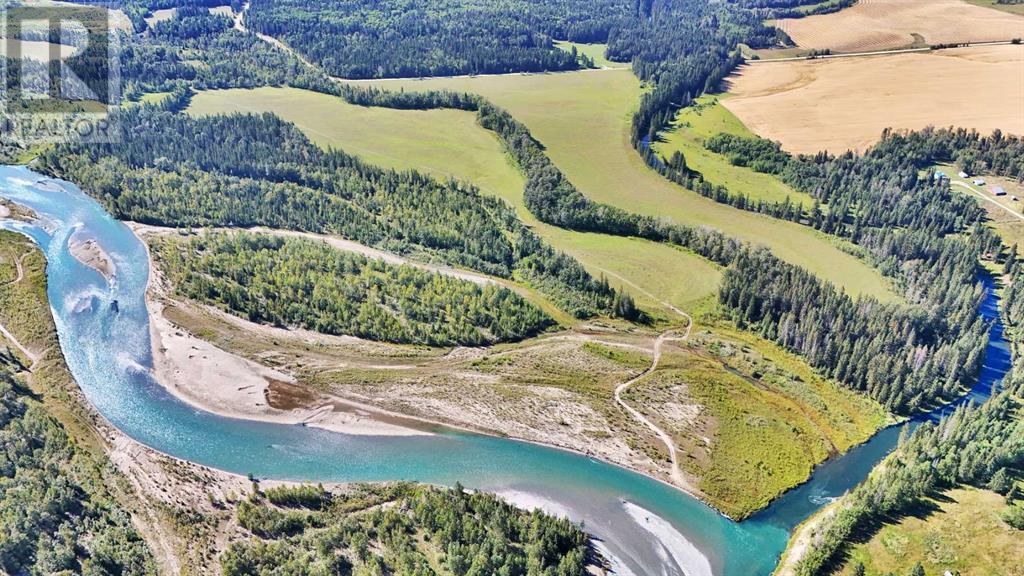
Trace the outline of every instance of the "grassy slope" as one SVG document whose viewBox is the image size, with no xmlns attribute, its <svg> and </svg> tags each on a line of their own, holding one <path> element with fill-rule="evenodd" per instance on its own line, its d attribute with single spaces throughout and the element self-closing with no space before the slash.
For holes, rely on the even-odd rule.
<svg viewBox="0 0 1024 576">
<path fill-rule="evenodd" d="M 457 177 L 478 184 L 484 192 L 502 197 L 515 205 L 521 217 L 555 246 L 579 258 L 594 273 L 605 273 L 614 285 L 623 284 L 646 306 L 661 298 L 692 312 L 710 305 L 721 274 L 704 260 L 671 247 L 634 239 L 573 232 L 538 223 L 522 206 L 522 177 L 506 159 L 495 137 L 475 126 L 472 114 L 458 111 L 451 115 L 354 107 L 336 98 L 289 89 L 211 91 L 195 96 L 191 113 L 213 113 L 233 110 L 272 111 L 293 122 L 322 145 L 335 145 L 375 163 L 396 168 L 416 168 L 436 175 Z M 813 376 L 812 371 L 796 357 L 786 356 L 763 340 L 715 325 L 713 337 L 705 337 L 688 362 L 702 366 L 693 401 L 706 404 L 712 421 L 715 463 L 694 465 L 687 470 L 706 479 L 702 485 L 717 504 L 734 515 L 746 514 L 805 478 L 813 466 L 834 450 L 842 450 L 867 438 L 885 418 L 878 405 Z M 786 230 L 795 245 L 811 243 L 818 258 L 834 254 L 841 266 L 832 269 L 822 260 L 820 268 L 876 291 L 884 285 L 873 270 L 837 249 L 812 231 L 717 205 L 662 180 L 639 164 L 640 175 L 672 192 L 672 200 L 683 199 L 675 208 L 692 204 L 763 226 L 768 230 Z M 799 375 L 803 381 L 782 379 L 786 390 L 774 390 L 727 372 L 724 362 L 706 360 L 709 341 L 727 339 L 758 350 L 753 356 L 772 356 L 772 364 Z M 541 97 L 552 98 L 535 79 L 602 84 L 620 72 L 593 71 L 574 74 L 494 78 L 503 81 L 529 81 L 531 86 L 516 93 L 528 102 L 531 90 L 540 90 Z M 680 443 L 697 448 L 705 431 L 680 431 Z M 767 424 L 765 430 L 742 425 L 752 410 Z M 765 462 L 785 451 L 785 463 L 766 473 Z M 600 93 L 589 91 L 591 112 L 601 115 Z M 616 108 L 624 96 L 613 91 L 603 113 Z M 736 395 L 722 396 L 717 382 L 726 382 Z M 472 143 L 457 153 L 437 153 L 433 148 L 449 151 L 465 142 Z M 625 147 L 603 153 L 636 156 L 632 150 Z M 750 375 L 754 367 L 740 363 L 730 367 Z M 590 144 L 574 137 L 573 142 L 561 141 L 562 146 Z M 745 482 L 756 482 L 754 491 L 741 488 Z M 627 119 L 624 115 L 614 124 L 624 129 Z M 556 147 L 538 133 L 552 154 Z M 657 457 L 658 446 L 651 446 L 652 457 Z M 562 106 L 573 105 L 569 95 Z M 605 171 L 595 177 L 612 177 Z M 586 125 L 581 131 L 594 134 Z M 522 119 L 537 122 L 537 116 Z"/>
<path fill-rule="evenodd" d="M 855 545 L 850 552 L 849 560 L 841 574 L 852 575 L 854 564 L 862 562 L 871 576 L 890 573 L 907 574 L 916 562 L 921 562 L 927 574 L 941 575 L 947 570 L 965 576 L 1018 576 L 1024 573 L 1024 533 L 1009 526 L 1000 518 L 1000 513 L 1007 508 L 1004 498 L 996 493 L 971 487 L 961 487 L 945 492 L 929 502 L 930 506 L 923 508 L 918 515 L 909 516 L 894 524 L 886 525 L 867 542 Z"/>
<path fill-rule="evenodd" d="M 732 113 L 718 103 L 723 96 L 701 96 L 697 105 L 686 108 L 679 113 L 673 123 L 673 129 L 661 135 L 663 140 L 655 145 L 655 150 L 667 158 L 677 151 L 682 151 L 689 167 L 702 173 L 709 182 L 724 185 L 732 192 L 745 194 L 752 199 L 779 203 L 789 197 L 792 203 L 799 203 L 809 209 L 813 204 L 813 199 L 810 195 L 794 190 L 774 176 L 732 165 L 726 157 L 705 149 L 703 142 L 721 132 L 747 137 L 755 136 Z"/>
<path fill-rule="evenodd" d="M 203 92 L 196 95 L 188 112 L 195 114 L 270 111 L 295 124 L 319 145 L 339 147 L 374 164 L 397 169 L 417 169 L 442 178 L 453 177 L 474 183 L 485 193 L 503 198 L 515 207 L 520 217 L 551 244 L 579 259 L 594 274 L 605 274 L 614 285 L 625 284 L 620 278 L 628 278 L 627 287 L 645 307 L 658 307 L 655 298 L 683 307 L 707 298 L 717 290 L 720 274 L 715 266 L 696 256 L 674 248 L 642 240 L 568 231 L 540 223 L 526 209 L 522 202 L 524 180 L 503 151 L 496 137 L 478 126 L 472 113 L 452 110 L 408 111 L 353 106 L 335 97 L 289 88 L 262 88 L 253 90 L 230 90 Z"/>
<path fill-rule="evenodd" d="M 445 88 L 479 93 L 507 109 L 528 127 L 543 144 L 554 162 L 582 192 L 597 201 L 610 203 L 635 212 L 667 217 L 680 222 L 714 227 L 742 239 L 767 245 L 779 256 L 842 286 L 854 294 L 872 294 L 884 299 L 894 298 L 886 282 L 877 271 L 835 246 L 832 240 L 804 226 L 780 221 L 722 205 L 676 186 L 646 167 L 629 143 L 629 122 L 642 90 L 639 82 L 628 69 L 618 70 L 595 70 L 571 73 L 382 81 L 372 83 L 393 89 L 420 90 Z"/>
</svg>

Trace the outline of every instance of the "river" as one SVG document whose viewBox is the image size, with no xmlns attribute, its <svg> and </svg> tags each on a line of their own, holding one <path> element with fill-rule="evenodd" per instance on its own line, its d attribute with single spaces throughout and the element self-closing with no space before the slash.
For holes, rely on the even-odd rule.
<svg viewBox="0 0 1024 576">
<path fill-rule="evenodd" d="M 2 220 L 0 226 L 29 235 L 46 254 L 49 297 L 64 356 L 86 397 L 106 419 L 130 437 L 166 454 L 223 470 L 265 478 L 331 482 L 409 480 L 451 485 L 460 480 L 465 486 L 501 493 L 514 501 L 530 502 L 583 523 L 622 575 L 748 576 L 771 573 L 793 527 L 824 503 L 855 485 L 896 443 L 899 427 L 886 428 L 865 444 L 820 466 L 810 481 L 745 522 L 733 522 L 697 500 L 648 477 L 574 453 L 513 440 L 453 431 L 427 436 L 403 437 L 351 436 L 308 427 L 266 423 L 222 417 L 195 409 L 172 396 L 153 379 L 149 321 L 144 299 L 149 270 L 146 250 L 136 235 L 71 183 L 46 179 L 24 167 L 0 165 L 0 196 L 33 209 L 41 217 L 38 224 Z M 999 322 L 995 322 L 981 379 L 969 397 L 982 401 L 1010 367 L 1008 351 Z M 78 261 L 68 252 L 71 235 L 81 240 L 95 239 L 110 256 L 118 272 L 114 283 Z M 981 313 L 997 321 L 998 299 L 991 290 Z"/>
</svg>

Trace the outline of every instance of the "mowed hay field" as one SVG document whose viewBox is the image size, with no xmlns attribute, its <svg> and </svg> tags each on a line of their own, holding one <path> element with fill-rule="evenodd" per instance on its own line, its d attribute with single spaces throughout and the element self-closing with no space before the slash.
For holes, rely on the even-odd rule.
<svg viewBox="0 0 1024 576">
<path fill-rule="evenodd" d="M 863 150 L 876 142 L 885 128 L 920 129 L 930 125 L 974 128 L 986 134 L 997 128 L 1006 133 L 1024 134 L 1024 45 L 999 45 L 881 56 L 760 63 L 742 66 L 730 79 L 731 96 L 721 102 L 749 128 L 761 136 L 781 142 L 785 149 L 795 153 L 840 152 L 850 149 Z"/>
<path fill-rule="evenodd" d="M 353 106 L 336 97 L 292 88 L 260 88 L 252 90 L 237 89 L 200 92 L 193 99 L 188 112 L 195 115 L 238 112 L 272 112 L 295 124 L 319 145 L 336 147 L 358 156 L 372 164 L 395 169 L 416 169 L 441 178 L 453 178 L 474 184 L 484 193 L 503 198 L 515 207 L 521 218 L 553 246 L 577 258 L 595 275 L 604 274 L 614 286 L 623 286 L 647 309 L 663 308 L 662 301 L 688 310 L 716 294 L 720 276 L 719 268 L 699 257 L 672 247 L 643 240 L 569 231 L 541 223 L 528 212 L 522 202 L 524 179 L 507 157 L 495 135 L 477 125 L 473 113 L 453 110 L 413 111 Z"/>
<path fill-rule="evenodd" d="M 775 25 L 785 31 L 799 47 L 811 49 L 830 49 L 836 52 L 857 52 L 901 48 L 917 43 L 934 44 L 1008 40 L 1024 37 L 1024 18 L 1009 13 L 967 3 L 961 0 L 860 0 L 853 6 L 834 13 L 795 19 L 779 19 Z"/>
<path fill-rule="evenodd" d="M 386 80 L 360 84 L 407 90 L 446 89 L 480 94 L 508 110 L 528 127 L 555 163 L 582 192 L 596 201 L 609 203 L 630 211 L 662 217 L 685 224 L 709 226 L 741 239 L 768 246 L 781 258 L 804 267 L 854 294 L 871 294 L 887 300 L 894 297 L 885 280 L 876 270 L 838 247 L 833 240 L 807 227 L 736 209 L 713 201 L 673 184 L 648 168 L 629 143 L 629 124 L 642 92 L 641 85 L 629 69 L 550 74 L 489 76 L 411 80 Z"/>
</svg>

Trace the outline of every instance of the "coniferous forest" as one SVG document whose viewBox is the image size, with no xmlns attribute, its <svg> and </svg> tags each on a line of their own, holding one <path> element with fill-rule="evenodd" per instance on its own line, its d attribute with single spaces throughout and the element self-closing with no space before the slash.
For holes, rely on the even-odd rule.
<svg viewBox="0 0 1024 576">
<path fill-rule="evenodd" d="M 471 575 L 576 576 L 585 573 L 589 544 L 587 534 L 566 519 L 555 519 L 538 511 L 524 512 L 486 493 L 467 493 L 458 484 L 452 490 L 398 483 L 384 487 L 364 486 L 338 495 L 311 487 L 266 489 L 239 505 L 237 515 L 240 524 L 257 537 L 232 544 L 220 559 L 225 576 L 260 574 L 318 575 L 323 574 L 436 574 L 440 569 L 447 573 Z M 421 541 L 437 552 L 433 559 L 423 553 Z"/>
<path fill-rule="evenodd" d="M 521 223 L 507 204 L 456 182 L 440 182 L 415 172 L 399 172 L 372 167 L 338 150 L 324 151 L 312 144 L 297 128 L 272 115 L 236 115 L 195 119 L 149 105 L 122 110 L 119 121 L 136 136 L 113 144 L 57 147 L 40 158 L 47 170 L 77 182 L 99 198 L 119 218 L 170 226 L 259 226 L 338 235 L 378 248 L 461 266 L 503 278 L 517 278 L 532 283 L 577 316 L 586 316 L 610 309 L 613 291 L 604 280 L 592 278 L 577 261 L 552 249 Z"/>
<path fill-rule="evenodd" d="M 12 374 L 24 369 L 4 354 L 0 359 L 0 526 L 4 527 L 0 541 L 0 571 L 10 574 L 61 574 L 147 576 L 158 574 L 149 549 L 133 525 L 129 511 L 117 499 L 113 490 L 105 484 L 112 478 L 108 462 L 101 461 L 77 444 L 27 387 Z"/>
</svg>

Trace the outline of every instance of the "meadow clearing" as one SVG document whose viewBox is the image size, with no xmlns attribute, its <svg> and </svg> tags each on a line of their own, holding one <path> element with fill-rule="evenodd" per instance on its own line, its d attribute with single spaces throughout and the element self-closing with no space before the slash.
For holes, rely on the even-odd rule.
<svg viewBox="0 0 1024 576">
<path fill-rule="evenodd" d="M 758 63 L 742 66 L 729 80 L 730 97 L 721 102 L 750 129 L 763 137 L 781 142 L 786 150 L 796 153 L 813 153 L 823 150 L 837 153 L 848 149 L 863 150 L 878 140 L 884 128 L 919 129 L 930 125 L 974 128 L 986 134 L 997 128 L 1007 133 L 1024 135 L 1024 45 L 999 45 L 869 57 Z"/>
<path fill-rule="evenodd" d="M 552 245 L 578 258 L 592 273 L 605 275 L 614 286 L 624 286 L 646 309 L 679 323 L 662 302 L 694 313 L 701 330 L 692 344 L 676 351 L 676 360 L 630 389 L 630 401 L 645 413 L 686 415 L 687 405 L 701 412 L 696 423 L 664 421 L 688 456 L 684 470 L 690 482 L 725 511 L 744 516 L 802 479 L 827 455 L 866 439 L 886 418 L 877 403 L 817 377 L 803 361 L 754 336 L 738 332 L 711 314 L 721 272 L 712 263 L 674 247 L 637 239 L 571 231 L 539 223 L 522 205 L 523 180 L 494 135 L 476 125 L 473 113 L 458 111 L 407 111 L 353 106 L 338 98 L 292 89 L 204 91 L 194 96 L 190 114 L 271 111 L 294 123 L 321 146 L 337 146 L 375 164 L 469 181 L 513 204 L 522 218 Z M 455 366 L 429 361 L 401 373 L 373 368 L 336 368 L 336 351 L 315 358 L 298 349 L 293 362 L 304 367 L 303 381 L 346 397 L 363 397 L 401 413 L 442 415 L 448 421 L 481 427 L 483 422 L 527 422 L 533 431 L 513 427 L 502 432 L 531 439 L 541 429 L 559 445 L 578 447 L 582 438 L 604 457 L 656 475 L 664 474 L 665 446 L 614 404 L 612 390 L 626 376 L 612 370 L 617 379 L 582 378 L 577 356 L 601 350 L 566 343 L 588 335 L 588 323 L 563 336 L 498 347 L 469 363 Z M 506 107 L 532 130 L 555 161 L 586 194 L 628 209 L 663 215 L 699 225 L 707 213 L 729 232 L 781 248 L 851 290 L 891 296 L 878 273 L 813 230 L 720 205 L 674 185 L 647 169 L 628 143 L 628 121 L 641 87 L 629 70 L 592 70 L 565 74 L 501 76 L 384 83 L 392 88 L 442 87 L 479 92 Z M 541 398 L 561 398 L 554 410 L 568 425 L 526 416 L 523 407 Z M 173 320 L 200 333 L 221 332 L 210 319 L 186 313 Z M 227 349 L 258 357 L 264 350 L 226 337 L 236 331 L 224 330 L 226 340 L 212 339 Z M 708 382 L 729 381 L 730 389 L 753 400 L 739 403 L 723 400 Z M 478 404 L 497 407 L 480 422 L 467 422 L 465 407 Z M 641 338 L 649 346 L 651 333 L 602 329 L 610 338 Z M 739 131 L 743 127 L 719 106 L 709 115 Z M 764 462 L 785 447 L 787 457 L 765 472 Z M 608 451 L 607 435 L 628 447 L 626 454 Z M 749 411 L 757 404 L 758 428 L 743 427 Z M 844 420 L 834 420 L 826 406 L 844 405 Z M 693 381 L 693 387 L 661 385 L 678 377 Z M 478 372 L 501 381 L 481 387 Z M 738 483 L 757 482 L 756 491 L 742 491 Z M 719 122 L 707 122 L 706 133 L 718 129 Z M 759 457 L 752 459 L 742 456 L 753 448 Z M 631 360 L 625 364 L 643 366 L 646 362 Z"/>
<path fill-rule="evenodd" d="M 747 168 L 735 166 L 724 156 L 707 150 L 704 145 L 705 141 L 719 133 L 727 133 L 745 137 L 755 137 L 739 119 L 720 103 L 727 95 L 706 95 L 698 98 L 694 105 L 681 110 L 672 124 L 671 129 L 661 134 L 661 141 L 655 144 L 653 149 L 668 159 L 676 151 L 682 152 L 689 168 L 701 172 L 710 183 L 725 185 L 732 192 L 745 194 L 752 199 L 778 203 L 788 198 L 792 202 L 810 209 L 814 201 L 810 195 L 795 190 L 773 175 L 756 172 Z"/>
<path fill-rule="evenodd" d="M 970 487 L 960 487 L 940 494 L 928 502 L 918 514 L 908 516 L 893 524 L 884 526 L 866 542 L 853 545 L 842 576 L 851 576 L 856 563 L 863 563 L 869 576 L 893 573 L 905 574 L 919 561 L 927 574 L 942 574 L 947 571 L 964 576 L 1020 576 L 1024 575 L 1024 547 L 1020 546 L 1021 532 L 1007 525 L 1000 517 L 1000 513 L 1008 508 L 1003 496 L 991 491 Z"/>
<path fill-rule="evenodd" d="M 384 80 L 358 84 L 408 90 L 446 89 L 480 94 L 506 109 L 529 128 L 534 136 L 544 145 L 550 158 L 583 193 L 594 200 L 611 204 L 633 212 L 667 218 L 681 223 L 715 228 L 743 240 L 767 246 L 782 259 L 804 267 L 854 294 L 869 294 L 885 299 L 894 298 L 887 283 L 876 270 L 841 248 L 839 242 L 802 225 L 777 220 L 720 204 L 673 184 L 648 168 L 630 145 L 629 130 L 631 116 L 642 93 L 640 83 L 630 70 L 611 69 L 552 74 L 490 76 L 410 80 Z"/>
<path fill-rule="evenodd" d="M 613 285 L 626 287 L 643 307 L 667 313 L 663 301 L 687 310 L 714 296 L 721 274 L 716 266 L 697 256 L 673 247 L 639 239 L 570 231 L 538 222 L 523 205 L 522 196 L 525 183 L 522 176 L 505 154 L 496 136 L 478 126 L 473 113 L 454 110 L 409 111 L 354 106 L 332 96 L 290 88 L 261 88 L 253 90 L 238 89 L 202 92 L 193 99 L 189 112 L 196 115 L 237 112 L 273 112 L 295 124 L 319 145 L 336 147 L 357 155 L 372 164 L 401 170 L 416 169 L 440 178 L 453 178 L 474 184 L 484 193 L 503 198 L 512 205 L 523 220 L 552 245 L 580 260 L 592 274 L 606 276 Z"/>
<path fill-rule="evenodd" d="M 829 49 L 835 52 L 856 52 L 893 49 L 918 45 L 1009 40 L 1024 36 L 1024 18 L 960 0 L 859 0 L 855 5 L 838 12 L 795 19 L 776 20 L 776 26 L 787 33 L 798 46 L 809 49 Z"/>
</svg>

